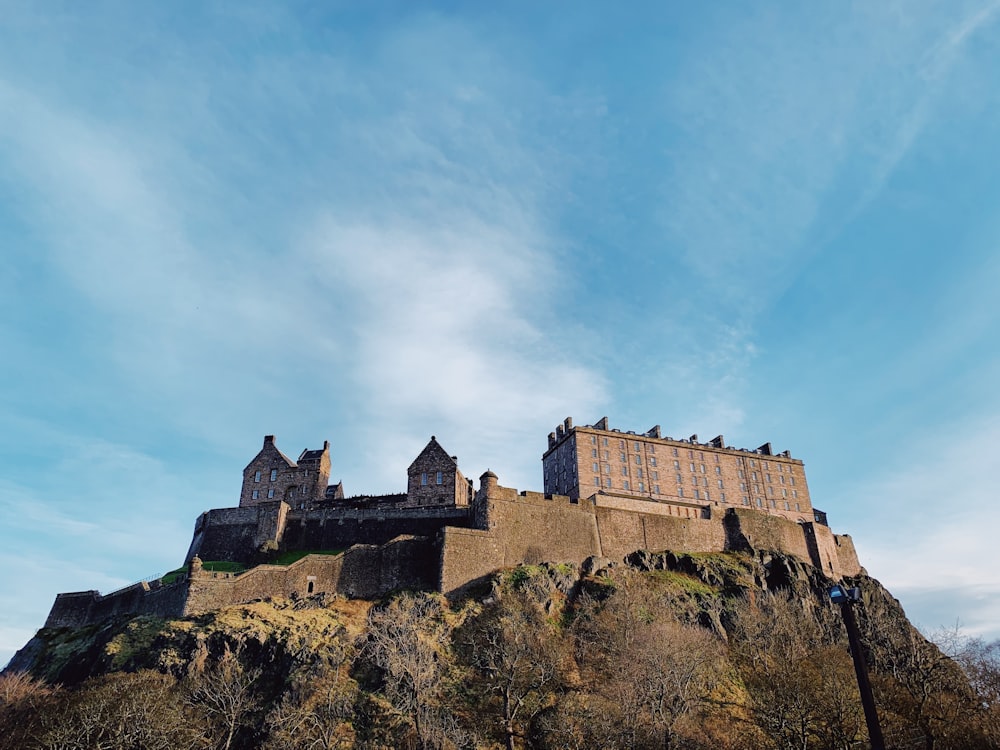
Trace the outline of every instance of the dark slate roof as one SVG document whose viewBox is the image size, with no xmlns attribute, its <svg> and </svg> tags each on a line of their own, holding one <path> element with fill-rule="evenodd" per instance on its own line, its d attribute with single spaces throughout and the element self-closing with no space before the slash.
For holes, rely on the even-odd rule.
<svg viewBox="0 0 1000 750">
<path fill-rule="evenodd" d="M 307 450 L 309 449 L 303 451 L 302 455 L 299 457 L 299 461 L 318 461 L 324 453 L 323 449 L 313 450 Z"/>
</svg>

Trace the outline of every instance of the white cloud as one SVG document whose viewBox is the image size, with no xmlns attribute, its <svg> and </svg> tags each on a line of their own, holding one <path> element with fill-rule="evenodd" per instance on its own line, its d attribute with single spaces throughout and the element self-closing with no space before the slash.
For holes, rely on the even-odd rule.
<svg viewBox="0 0 1000 750">
<path fill-rule="evenodd" d="M 1000 508 L 997 504 L 995 478 L 1000 466 L 995 448 L 1000 440 L 1000 417 L 994 414 L 901 443 L 879 459 L 895 462 L 843 491 L 841 501 L 831 504 L 842 509 L 845 527 L 851 529 L 864 566 L 903 602 L 912 618 L 928 629 L 954 624 L 956 619 L 978 633 L 999 637 L 997 596 L 1000 591 L 1000 570 L 996 565 L 996 545 L 990 530 L 1000 525 Z"/>
</svg>

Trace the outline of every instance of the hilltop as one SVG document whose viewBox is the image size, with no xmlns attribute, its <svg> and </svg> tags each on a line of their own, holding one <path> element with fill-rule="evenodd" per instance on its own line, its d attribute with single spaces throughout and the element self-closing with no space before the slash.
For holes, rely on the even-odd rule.
<svg viewBox="0 0 1000 750">
<path fill-rule="evenodd" d="M 840 618 L 827 600 L 827 578 L 814 567 L 780 551 L 754 550 L 740 553 L 637 552 L 620 563 L 592 558 L 579 565 L 539 563 L 504 569 L 467 596 L 450 602 L 436 593 L 401 593 L 372 602 L 329 595 L 250 602 L 183 618 L 121 617 L 80 628 L 44 628 L 15 658 L 7 671 L 25 670 L 46 682 L 21 685 L 20 697 L 5 698 L 1 727 L 17 747 L 365 747 L 711 748 L 848 747 L 864 739 L 865 728 Z M 861 573 L 847 581 L 862 588 L 863 600 L 858 609 L 886 734 L 897 747 L 996 748 L 997 704 L 985 705 L 959 667 L 911 626 L 896 601 L 876 581 Z"/>
</svg>

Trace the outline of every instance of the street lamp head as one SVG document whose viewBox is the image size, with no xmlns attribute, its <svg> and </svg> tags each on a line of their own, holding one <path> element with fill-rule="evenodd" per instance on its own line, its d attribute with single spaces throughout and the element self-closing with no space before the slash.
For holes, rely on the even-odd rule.
<svg viewBox="0 0 1000 750">
<path fill-rule="evenodd" d="M 832 602 L 838 604 L 842 604 L 850 601 L 848 593 L 842 585 L 835 585 L 829 589 L 829 595 Z"/>
</svg>

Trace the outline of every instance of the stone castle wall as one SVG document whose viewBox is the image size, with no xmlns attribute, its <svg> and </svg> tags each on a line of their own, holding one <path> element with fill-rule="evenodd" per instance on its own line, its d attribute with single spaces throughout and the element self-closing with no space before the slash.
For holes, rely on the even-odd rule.
<svg viewBox="0 0 1000 750">
<path fill-rule="evenodd" d="M 474 515 L 482 529 L 443 529 L 442 537 L 439 589 L 447 594 L 456 594 L 502 567 L 543 561 L 581 563 L 590 556 L 619 560 L 638 550 L 662 551 L 715 552 L 746 550 L 781 550 L 812 564 L 832 578 L 860 573 L 861 567 L 850 537 L 834 535 L 829 528 L 819 523 L 795 521 L 750 510 L 730 508 L 719 514 L 692 506 L 650 502 L 634 498 L 598 494 L 585 500 L 518 492 L 498 485 L 495 476 L 486 474 L 474 504 Z"/>
<path fill-rule="evenodd" d="M 261 503 L 255 506 L 212 510 L 201 515 L 196 523 L 193 541 L 185 559 L 187 563 L 196 555 L 206 561 L 232 561 L 249 564 L 258 559 L 258 551 L 267 542 L 272 542 L 274 547 L 283 551 L 345 549 L 356 544 L 382 545 L 401 535 L 409 535 L 433 537 L 445 526 L 470 526 L 470 510 L 466 507 L 419 508 L 384 507 L 380 508 L 357 508 L 335 507 L 295 511 L 283 503 Z"/>
</svg>

